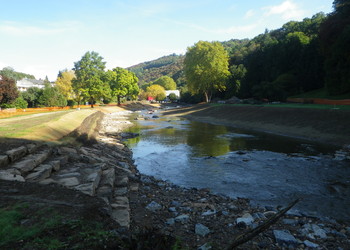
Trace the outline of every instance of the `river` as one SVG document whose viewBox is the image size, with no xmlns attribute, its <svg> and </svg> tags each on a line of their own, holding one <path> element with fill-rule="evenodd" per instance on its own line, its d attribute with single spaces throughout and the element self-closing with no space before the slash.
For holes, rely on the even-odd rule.
<svg viewBox="0 0 350 250">
<path fill-rule="evenodd" d="M 241 197 L 250 199 L 251 205 L 268 206 L 285 206 L 293 199 L 302 198 L 293 212 L 313 216 L 321 216 L 350 221 L 349 206 L 350 208 L 350 171 L 349 162 L 335 160 L 333 156 L 336 148 L 311 142 L 264 133 L 259 133 L 242 129 L 187 120 L 182 118 L 170 117 L 151 118 L 158 113 L 149 114 L 145 111 L 141 115 L 148 120 L 137 120 L 129 132 L 140 133 L 138 137 L 127 140 L 127 145 L 132 149 L 135 162 L 139 171 L 143 174 L 150 175 L 186 188 L 208 188 L 214 193 L 226 195 L 234 198 Z"/>
</svg>

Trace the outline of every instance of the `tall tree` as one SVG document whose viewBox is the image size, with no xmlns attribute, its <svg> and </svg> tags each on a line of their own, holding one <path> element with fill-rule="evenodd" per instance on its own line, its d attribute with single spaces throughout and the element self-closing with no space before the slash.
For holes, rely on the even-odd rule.
<svg viewBox="0 0 350 250">
<path fill-rule="evenodd" d="M 163 76 L 159 78 L 153 82 L 153 84 L 157 84 L 164 87 L 165 90 L 176 90 L 176 82 L 173 80 L 174 79 L 168 76 Z"/>
<path fill-rule="evenodd" d="M 206 102 L 210 101 L 213 93 L 215 90 L 224 91 L 226 87 L 225 83 L 230 74 L 229 70 L 228 55 L 223 46 L 218 42 L 210 42 L 200 41 L 193 46 L 187 49 L 184 66 L 185 75 L 188 81 L 189 90 L 193 93 L 203 93 L 205 97 Z"/>
<path fill-rule="evenodd" d="M 0 105 L 7 104 L 11 104 L 19 95 L 16 85 L 14 80 L 6 77 L 7 76 L 1 76 L 0 74 Z"/>
<path fill-rule="evenodd" d="M 64 95 L 67 100 L 72 100 L 74 97 L 74 92 L 72 86 L 72 82 L 75 77 L 75 75 L 74 71 L 70 70 L 71 71 L 66 70 L 64 71 L 60 71 L 60 73 L 55 83 L 59 91 Z"/>
<path fill-rule="evenodd" d="M 112 92 L 112 95 L 117 97 L 118 105 L 120 105 L 122 96 L 123 97 L 130 97 L 131 99 L 135 99 L 139 93 L 138 80 L 138 79 L 134 73 L 122 68 L 118 67 L 112 70 L 108 70 L 106 74 L 107 74 L 107 78 Z"/>
<path fill-rule="evenodd" d="M 93 108 L 94 103 L 102 98 L 106 98 L 110 96 L 111 91 L 109 85 L 104 79 L 105 72 L 104 71 L 106 62 L 103 62 L 103 58 L 96 52 L 86 52 L 83 56 L 80 61 L 74 63 L 74 69 L 76 77 L 73 81 L 72 86 L 76 96 L 76 99 L 79 103 L 83 100 L 88 100 Z"/>
</svg>

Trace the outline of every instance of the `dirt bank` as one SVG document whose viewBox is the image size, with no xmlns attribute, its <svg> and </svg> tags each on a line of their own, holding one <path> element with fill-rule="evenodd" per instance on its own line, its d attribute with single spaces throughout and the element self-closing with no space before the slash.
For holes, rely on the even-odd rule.
<svg viewBox="0 0 350 250">
<path fill-rule="evenodd" d="M 260 131 L 294 137 L 302 138 L 314 141 L 342 146 L 350 143 L 350 112 L 341 110 L 329 109 L 286 108 L 274 107 L 252 106 L 218 105 L 202 104 L 173 110 L 165 111 L 164 115 L 182 116 L 201 121 Z"/>
</svg>

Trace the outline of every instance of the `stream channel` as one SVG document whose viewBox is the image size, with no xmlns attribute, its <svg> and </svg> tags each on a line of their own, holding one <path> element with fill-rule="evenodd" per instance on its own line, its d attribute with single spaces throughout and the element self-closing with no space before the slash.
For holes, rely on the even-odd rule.
<svg viewBox="0 0 350 250">
<path fill-rule="evenodd" d="M 146 118 L 135 121 L 135 125 L 127 132 L 139 133 L 137 137 L 127 140 L 126 144 L 132 149 L 135 162 L 139 171 L 143 174 L 167 181 L 186 188 L 207 188 L 213 193 L 225 195 L 234 198 L 240 197 L 249 199 L 252 205 L 263 206 L 284 206 L 296 198 L 302 199 L 296 206 L 292 212 L 303 215 L 332 218 L 345 221 L 350 221 L 349 209 L 350 205 L 350 171 L 349 162 L 334 160 L 334 153 L 337 148 L 291 138 L 230 127 L 188 120 L 183 118 L 161 116 L 157 118 L 152 118 L 157 112 L 153 114 L 144 111 L 137 116 Z"/>
</svg>

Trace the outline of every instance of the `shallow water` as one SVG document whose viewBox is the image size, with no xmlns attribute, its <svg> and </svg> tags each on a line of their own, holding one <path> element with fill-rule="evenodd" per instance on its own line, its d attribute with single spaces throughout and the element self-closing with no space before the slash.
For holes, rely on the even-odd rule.
<svg viewBox="0 0 350 250">
<path fill-rule="evenodd" d="M 305 214 L 326 216 L 338 219 L 349 220 L 350 216 L 348 212 L 350 192 L 349 187 L 350 168 L 349 163 L 333 160 L 333 154 L 336 149 L 327 146 L 265 133 L 259 133 L 225 126 L 215 125 L 171 117 L 161 117 L 161 119 L 154 119 L 142 121 L 137 121 L 130 131 L 141 135 L 127 141 L 128 146 L 132 149 L 136 165 L 141 173 L 174 183 L 184 187 L 209 188 L 212 192 L 226 195 L 234 198 L 239 197 L 249 198 L 254 205 L 285 205 L 295 198 L 302 198 L 296 209 Z"/>
</svg>

